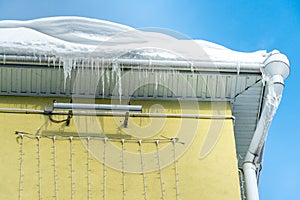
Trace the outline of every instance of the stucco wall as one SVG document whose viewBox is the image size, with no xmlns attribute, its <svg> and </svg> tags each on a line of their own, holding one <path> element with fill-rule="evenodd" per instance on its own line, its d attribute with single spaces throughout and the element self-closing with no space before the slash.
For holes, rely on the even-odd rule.
<svg viewBox="0 0 300 200">
<path fill-rule="evenodd" d="M 129 199 L 162 199 L 188 199 L 229 200 L 240 199 L 240 195 L 237 164 L 232 119 L 180 119 L 176 118 L 156 119 L 138 117 L 129 119 L 128 129 L 123 127 L 124 117 L 73 117 L 69 126 L 64 123 L 57 124 L 50 121 L 47 115 L 31 114 L 14 114 L 0 113 L 0 132 L 1 136 L 0 153 L 0 171 L 1 175 L 0 190 L 0 199 L 17 199 L 20 195 L 24 199 L 38 199 L 40 195 L 45 199 L 72 199 L 89 199 L 123 199 L 124 194 Z M 231 114 L 229 104 L 223 103 L 198 102 L 196 107 L 188 102 L 181 104 L 177 102 L 157 101 L 131 101 L 131 104 L 143 105 L 143 112 L 190 113 L 213 114 Z M 5 97 L 1 96 L 0 101 L 0 108 L 15 108 L 38 109 L 43 110 L 45 105 L 52 106 L 53 98 L 27 97 Z M 24 135 L 23 139 L 14 131 L 21 131 L 28 134 Z M 87 136 L 94 136 L 89 139 L 89 155 L 87 149 Z M 57 99 L 58 102 L 68 102 L 69 99 Z M 52 116 L 56 119 L 63 119 L 67 116 Z M 175 137 L 179 139 L 175 144 L 170 139 Z M 97 103 L 110 103 L 109 101 L 97 100 Z M 104 137 L 108 137 L 108 141 L 104 144 Z M 142 139 L 141 146 L 136 138 Z M 158 145 L 151 139 L 158 139 Z M 40 135 L 40 139 L 35 138 L 36 134 Z M 52 136 L 56 136 L 55 144 Z M 125 139 L 123 147 L 121 139 Z M 71 143 L 69 136 L 73 136 Z M 105 187 L 107 192 L 102 192 Z M 54 155 L 54 144 L 56 152 Z"/>
</svg>

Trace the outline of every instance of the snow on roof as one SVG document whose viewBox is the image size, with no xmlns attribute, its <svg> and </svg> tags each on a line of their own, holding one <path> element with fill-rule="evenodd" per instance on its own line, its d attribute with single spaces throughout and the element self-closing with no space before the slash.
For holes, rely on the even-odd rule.
<svg viewBox="0 0 300 200">
<path fill-rule="evenodd" d="M 149 31 L 139 30 L 126 26 L 102 20 L 79 17 L 52 17 L 26 21 L 4 20 L 0 22 L 0 54 L 36 56 L 41 55 L 60 57 L 68 56 L 79 57 L 125 58 L 134 59 L 179 60 L 232 61 L 253 62 L 262 63 L 269 54 L 264 51 L 260 51 L 249 53 L 237 52 L 216 44 L 202 40 L 178 39 L 168 34 L 163 33 L 162 29 L 155 31 Z"/>
</svg>

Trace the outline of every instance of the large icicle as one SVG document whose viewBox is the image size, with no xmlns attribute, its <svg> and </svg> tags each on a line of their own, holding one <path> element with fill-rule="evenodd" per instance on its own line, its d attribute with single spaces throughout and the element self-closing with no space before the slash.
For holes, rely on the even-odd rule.
<svg viewBox="0 0 300 200">
<path fill-rule="evenodd" d="M 112 65 L 112 70 L 116 75 L 117 78 L 116 83 L 116 87 L 118 87 L 118 93 L 120 102 L 121 102 L 122 94 L 122 86 L 121 75 L 121 71 L 120 67 L 118 63 L 114 62 Z"/>
<path fill-rule="evenodd" d="M 62 58 L 61 59 L 63 64 L 64 76 L 64 89 L 66 89 L 66 84 L 67 78 L 71 78 L 71 73 L 73 65 L 73 59 L 69 57 L 64 57 Z"/>
</svg>

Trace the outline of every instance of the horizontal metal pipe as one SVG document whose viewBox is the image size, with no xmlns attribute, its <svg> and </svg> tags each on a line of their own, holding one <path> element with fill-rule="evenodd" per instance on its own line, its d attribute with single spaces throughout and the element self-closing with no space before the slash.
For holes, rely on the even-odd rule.
<svg viewBox="0 0 300 200">
<path fill-rule="evenodd" d="M 4 113 L 19 114 L 45 114 L 45 111 L 44 110 L 40 110 L 26 109 L 9 108 L 0 108 L 0 113 Z"/>
<path fill-rule="evenodd" d="M 233 115 L 229 115 L 199 114 L 184 114 L 162 113 L 143 113 L 129 112 L 129 116 L 131 117 L 135 117 L 156 118 L 180 118 L 201 119 L 228 119 L 235 120 L 235 118 Z M 55 115 L 70 115 L 70 113 L 65 111 L 53 111 L 50 113 L 48 113 L 43 110 L 20 109 L 7 108 L 0 108 L 0 113 L 4 113 L 25 114 L 41 114 L 50 115 L 48 114 Z M 116 117 L 125 117 L 126 113 L 127 112 L 110 112 L 88 111 L 74 111 L 73 110 L 72 115 L 79 116 L 106 116 L 111 117 L 115 116 Z"/>
<path fill-rule="evenodd" d="M 63 109 L 74 110 L 72 109 L 79 110 L 115 110 L 132 111 L 142 111 L 142 106 L 140 105 L 121 105 L 103 104 L 89 104 L 71 103 L 54 103 L 53 109 Z"/>
</svg>

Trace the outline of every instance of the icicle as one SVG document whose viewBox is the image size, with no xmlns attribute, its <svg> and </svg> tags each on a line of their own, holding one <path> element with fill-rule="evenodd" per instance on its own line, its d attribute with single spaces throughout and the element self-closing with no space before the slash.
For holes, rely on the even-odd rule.
<svg viewBox="0 0 300 200">
<path fill-rule="evenodd" d="M 110 73 L 108 69 L 106 69 L 106 75 L 107 81 L 107 85 L 110 85 Z"/>
<path fill-rule="evenodd" d="M 57 173 L 56 158 L 56 136 L 53 136 L 53 161 L 54 178 L 54 185 L 55 199 L 57 200 L 58 198 L 58 178 Z"/>
<path fill-rule="evenodd" d="M 91 61 L 91 70 L 93 74 L 94 71 L 94 59 L 92 57 L 90 63 Z"/>
<path fill-rule="evenodd" d="M 56 58 L 54 57 L 52 57 L 52 63 L 55 69 L 56 65 Z"/>
<path fill-rule="evenodd" d="M 123 200 L 127 199 L 126 198 L 126 189 L 125 174 L 126 176 L 125 168 L 125 164 L 124 149 L 125 151 L 124 147 L 125 139 L 121 139 L 122 149 L 122 177 L 123 193 Z"/>
<path fill-rule="evenodd" d="M 61 65 L 61 59 L 59 57 L 58 61 L 58 65 L 60 71 Z"/>
<path fill-rule="evenodd" d="M 38 174 L 38 189 L 39 199 L 42 199 L 42 191 L 41 182 L 42 178 L 41 171 L 41 164 L 40 160 L 41 162 L 40 155 L 40 136 L 38 135 L 37 134 L 36 138 L 38 142 L 37 145 L 37 154 L 38 158 L 37 156 L 38 172 L 37 170 Z"/>
<path fill-rule="evenodd" d="M 156 72 L 154 72 L 155 76 L 155 89 L 157 92 L 158 86 L 158 73 Z"/>
<path fill-rule="evenodd" d="M 73 158 L 73 136 L 71 136 L 69 137 L 70 143 L 70 167 L 71 171 L 70 175 L 71 181 L 71 199 L 73 200 L 74 198 L 74 176 L 73 172 L 74 174 Z"/>
<path fill-rule="evenodd" d="M 152 61 L 153 60 L 149 59 L 149 66 L 148 67 L 150 71 L 152 69 L 152 72 L 155 72 L 153 70 L 155 69 L 153 68 L 152 67 Z"/>
<path fill-rule="evenodd" d="M 240 70 L 241 66 L 240 61 L 238 59 L 237 66 L 237 75 L 239 75 L 240 74 Z"/>
<path fill-rule="evenodd" d="M 51 59 L 51 57 L 49 56 L 47 56 L 47 61 L 48 67 L 50 67 Z"/>
<path fill-rule="evenodd" d="M 82 68 L 84 64 L 84 59 L 83 60 L 82 58 L 78 64 L 77 70 L 79 73 Z"/>
<path fill-rule="evenodd" d="M 96 69 L 97 71 L 96 72 L 98 80 L 99 80 L 100 76 L 99 75 L 100 70 L 99 72 L 100 64 L 99 58 L 97 58 L 96 61 Z"/>
<path fill-rule="evenodd" d="M 142 71 L 140 65 L 138 67 L 138 73 L 139 81 L 141 81 L 141 75 Z M 133 68 L 131 66 L 131 72 L 133 72 Z"/>
<path fill-rule="evenodd" d="M 62 58 L 63 63 L 64 75 L 64 89 L 66 89 L 66 82 L 67 78 L 70 78 L 71 77 L 71 73 L 73 65 L 73 60 L 70 58 Z"/>
<path fill-rule="evenodd" d="M 163 85 L 167 85 L 167 71 L 163 71 Z"/>
<path fill-rule="evenodd" d="M 121 71 L 120 67 L 118 63 L 113 63 L 113 72 L 115 72 L 117 78 L 116 83 L 117 85 L 118 83 L 118 91 L 120 103 L 121 103 L 122 94 L 122 90 L 121 75 Z"/>
<path fill-rule="evenodd" d="M 194 66 L 192 62 L 190 64 L 190 68 L 193 75 L 194 73 Z"/>
<path fill-rule="evenodd" d="M 235 82 L 234 93 L 234 97 L 238 92 L 238 86 L 239 84 L 238 83 L 240 71 L 240 62 L 238 62 L 237 65 L 237 76 L 235 78 Z"/>
<path fill-rule="evenodd" d="M 102 57 L 101 71 L 102 86 L 102 96 L 104 99 L 105 93 L 105 73 L 104 64 L 104 60 Z"/>
<path fill-rule="evenodd" d="M 88 58 L 83 58 L 82 61 L 83 61 L 81 66 L 79 66 L 79 71 L 80 69 L 81 73 L 85 71 L 86 65 L 87 67 L 89 63 L 87 62 L 89 62 Z"/>
<path fill-rule="evenodd" d="M 72 68 L 70 69 L 76 69 L 77 67 L 77 59 L 73 58 L 75 59 L 72 59 L 73 63 L 72 61 Z M 71 72 L 69 75 L 69 78 L 71 78 Z"/>
<path fill-rule="evenodd" d="M 85 59 L 82 59 L 81 66 L 79 66 L 79 71 L 80 69 L 82 73 L 83 72 L 85 65 Z"/>
<path fill-rule="evenodd" d="M 103 200 L 106 200 L 106 187 L 107 173 L 106 158 L 106 147 L 108 139 L 106 136 L 103 140 L 104 145 L 103 158 Z"/>
<path fill-rule="evenodd" d="M 175 179 L 175 185 L 176 195 L 176 199 L 179 200 L 180 198 L 179 193 L 179 189 L 178 185 L 179 181 L 179 176 L 177 168 L 176 152 L 176 142 L 179 140 L 176 138 L 174 138 L 170 141 L 172 141 L 173 147 L 173 163 L 174 167 Z"/>
<path fill-rule="evenodd" d="M 23 195 L 22 197 L 23 191 L 23 167 L 24 151 L 24 135 L 22 134 L 20 134 L 21 141 L 20 146 L 20 167 L 19 171 L 20 169 L 19 180 L 19 200 L 23 199 Z"/>
<path fill-rule="evenodd" d="M 90 139 L 91 138 L 87 137 L 87 178 L 88 194 L 88 199 L 91 199 L 91 177 L 90 172 L 91 174 L 90 159 L 91 159 L 90 156 Z"/>
<path fill-rule="evenodd" d="M 160 160 L 159 149 L 159 140 L 155 140 L 156 147 L 157 161 L 158 166 L 159 174 L 161 189 L 161 196 L 162 200 L 166 199 L 165 198 L 165 194 L 164 185 L 162 177 L 162 172 Z"/>
<path fill-rule="evenodd" d="M 143 188 L 144 200 L 147 200 L 147 188 L 146 181 L 146 177 L 144 169 L 144 161 L 142 147 L 142 140 L 138 140 L 139 148 L 140 157 L 141 163 L 141 171 L 143 178 Z"/>
</svg>

